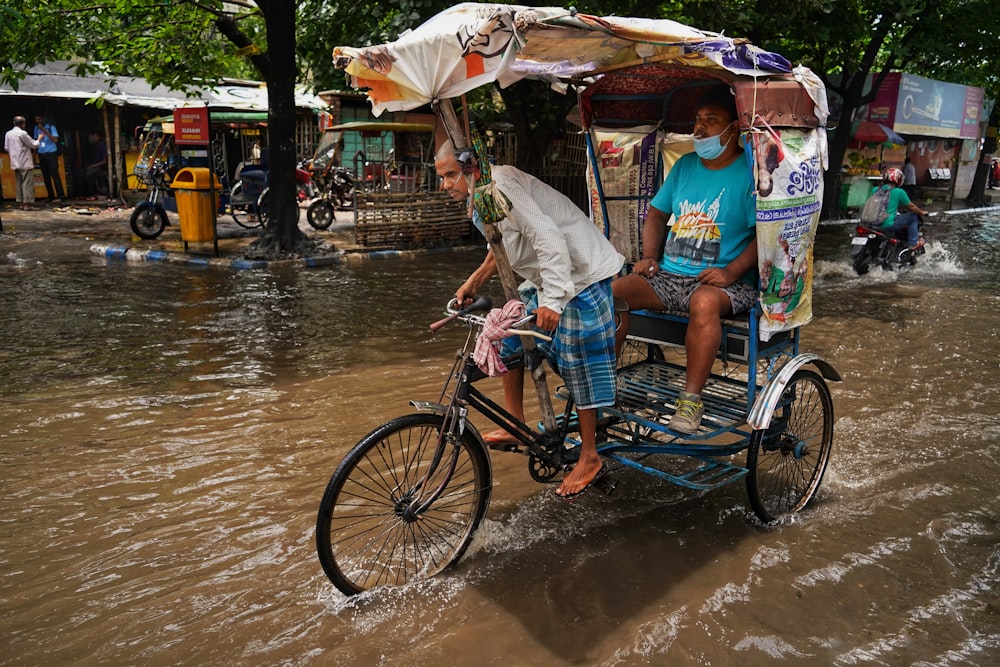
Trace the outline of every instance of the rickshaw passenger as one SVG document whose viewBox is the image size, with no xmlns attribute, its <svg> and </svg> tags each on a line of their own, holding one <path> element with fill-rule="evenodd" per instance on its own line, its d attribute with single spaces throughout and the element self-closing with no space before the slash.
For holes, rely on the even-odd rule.
<svg viewBox="0 0 1000 667">
<path fill-rule="evenodd" d="M 496 187 L 511 201 L 511 214 L 497 224 L 513 271 L 526 281 L 519 287 L 528 311 L 536 314 L 535 328 L 552 332 L 552 343 L 539 342 L 538 348 L 565 382 L 575 402 L 580 423 L 581 451 L 577 464 L 554 492 L 559 499 L 572 500 L 582 495 L 604 470 L 596 445 L 597 408 L 615 405 L 614 311 L 610 283 L 621 269 L 625 260 L 585 214 L 566 197 L 534 177 L 510 166 L 495 166 L 491 171 Z M 468 201 L 468 185 L 450 142 L 444 142 L 436 154 L 435 168 L 442 181 L 442 188 L 458 201 Z M 502 375 L 506 408 L 511 414 L 524 422 L 523 390 L 524 370 L 522 366 Z M 459 303 L 464 303 L 496 273 L 496 263 L 491 249 L 482 264 L 454 293 Z M 503 429 L 484 434 L 486 444 L 497 444 L 515 439 Z M 521 343 L 517 337 L 505 339 L 502 354 L 512 354 Z"/>
<path fill-rule="evenodd" d="M 722 337 L 722 317 L 751 309 L 757 297 L 756 271 L 757 257 L 754 190 L 751 172 L 742 156 L 734 97 L 726 85 L 708 89 L 698 100 L 693 133 L 696 153 L 684 155 L 677 161 L 651 203 L 642 232 L 643 257 L 633 267 L 631 274 L 614 280 L 612 287 L 616 301 L 624 301 L 628 309 L 679 310 L 690 313 L 685 342 L 687 357 L 685 388 L 680 394 L 669 427 L 676 432 L 693 433 L 699 429 L 705 408 L 700 394 L 710 374 Z M 620 353 L 631 323 L 628 311 L 620 313 L 620 323 L 616 336 L 616 352 Z M 675 221 L 667 227 L 672 213 Z"/>
</svg>

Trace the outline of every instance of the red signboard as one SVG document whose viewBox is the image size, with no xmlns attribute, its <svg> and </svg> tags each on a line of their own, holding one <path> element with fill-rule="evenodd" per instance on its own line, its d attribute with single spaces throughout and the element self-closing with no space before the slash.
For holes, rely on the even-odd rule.
<svg viewBox="0 0 1000 667">
<path fill-rule="evenodd" d="M 175 143 L 179 145 L 206 145 L 210 143 L 209 128 L 209 111 L 207 107 L 186 107 L 175 109 L 173 114 L 175 126 Z"/>
</svg>

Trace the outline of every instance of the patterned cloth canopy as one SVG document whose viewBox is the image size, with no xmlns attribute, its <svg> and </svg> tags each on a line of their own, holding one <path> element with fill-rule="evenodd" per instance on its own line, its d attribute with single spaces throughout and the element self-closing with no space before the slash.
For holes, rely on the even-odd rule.
<svg viewBox="0 0 1000 667">
<path fill-rule="evenodd" d="M 514 5 L 463 3 L 444 11 L 413 30 L 409 30 L 392 43 L 359 48 L 342 46 L 333 49 L 334 63 L 348 72 L 353 87 L 367 90 L 375 113 L 413 109 L 433 101 L 458 97 L 482 85 L 496 81 L 503 87 L 527 77 L 563 84 L 574 80 L 589 82 L 606 70 L 647 62 L 705 68 L 724 79 L 739 75 L 752 77 L 792 73 L 792 66 L 784 57 L 758 48 L 742 40 L 696 29 L 670 20 L 620 17 L 597 17 L 558 7 L 530 7 Z"/>
</svg>

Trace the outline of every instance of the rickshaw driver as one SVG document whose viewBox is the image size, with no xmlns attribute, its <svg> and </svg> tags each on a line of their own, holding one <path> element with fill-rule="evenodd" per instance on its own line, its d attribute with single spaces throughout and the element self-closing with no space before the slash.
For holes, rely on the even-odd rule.
<svg viewBox="0 0 1000 667">
<path fill-rule="evenodd" d="M 492 180 L 511 203 L 511 213 L 497 224 L 513 271 L 526 281 L 519 287 L 528 311 L 536 313 L 535 328 L 554 332 L 552 343 L 539 342 L 538 347 L 566 384 L 576 404 L 580 424 L 581 450 L 577 463 L 554 492 L 559 499 L 572 500 L 582 495 L 605 470 L 596 448 L 597 408 L 614 406 L 616 398 L 614 339 L 614 313 L 610 282 L 624 265 L 624 258 L 591 221 L 589 217 L 562 194 L 532 176 L 509 166 L 491 167 Z M 468 183 L 450 142 L 443 142 L 436 155 L 435 168 L 442 181 L 441 187 L 456 201 L 469 201 Z M 492 249 L 483 262 L 455 292 L 456 300 L 463 305 L 497 272 Z M 523 366 L 503 374 L 504 397 L 507 411 L 523 422 Z M 513 441 L 513 436 L 502 429 L 484 434 L 487 445 Z M 519 350 L 520 340 L 513 336 L 504 340 L 501 355 L 509 355 Z M 473 178 L 479 179 L 479 170 L 473 170 Z"/>
<path fill-rule="evenodd" d="M 685 388 L 680 394 L 669 429 L 684 433 L 698 432 L 705 408 L 700 394 L 710 374 L 722 336 L 721 317 L 751 309 L 758 295 L 755 268 L 757 264 L 756 217 L 752 173 L 742 158 L 735 102 L 728 86 L 717 86 L 705 92 L 697 102 L 694 131 L 696 153 L 679 158 L 650 204 L 642 233 L 643 258 L 634 265 L 630 275 L 616 279 L 612 285 L 616 303 L 625 302 L 627 310 L 619 311 L 620 321 L 616 337 L 616 352 L 620 354 L 630 326 L 629 310 L 678 310 L 690 313 L 685 339 L 687 358 Z M 672 212 L 675 223 L 667 228 Z"/>
</svg>

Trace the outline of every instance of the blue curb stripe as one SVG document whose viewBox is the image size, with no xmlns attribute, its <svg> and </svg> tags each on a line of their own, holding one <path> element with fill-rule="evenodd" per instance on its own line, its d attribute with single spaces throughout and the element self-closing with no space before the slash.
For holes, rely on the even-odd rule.
<svg viewBox="0 0 1000 667">
<path fill-rule="evenodd" d="M 145 250 L 120 246 L 94 244 L 89 247 L 91 253 L 110 259 L 125 259 L 136 262 L 147 261 L 163 261 L 200 266 L 219 266 L 242 270 L 266 269 L 270 266 L 292 265 L 308 267 L 318 267 L 338 265 L 346 262 L 411 257 L 426 253 L 458 252 L 483 249 L 478 246 L 461 246 L 432 248 L 417 250 L 379 250 L 367 252 L 340 252 L 334 255 L 288 260 L 278 260 L 274 261 L 194 255 L 183 252 L 154 249 Z"/>
<path fill-rule="evenodd" d="M 266 268 L 269 262 L 262 260 L 255 260 L 237 259 L 231 261 L 230 266 L 237 269 L 257 269 Z"/>
<path fill-rule="evenodd" d="M 337 264 L 341 263 L 341 257 L 337 256 L 333 256 L 331 257 L 322 257 L 304 258 L 303 261 L 304 265 L 308 267 L 317 267 Z"/>
</svg>

